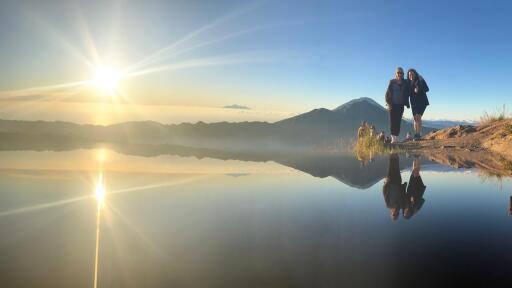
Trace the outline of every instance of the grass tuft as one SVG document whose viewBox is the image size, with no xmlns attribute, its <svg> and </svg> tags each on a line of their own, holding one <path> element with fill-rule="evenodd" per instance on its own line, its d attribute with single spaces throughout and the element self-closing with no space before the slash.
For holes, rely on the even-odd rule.
<svg viewBox="0 0 512 288">
<path fill-rule="evenodd" d="M 508 135 L 512 134 L 512 126 L 511 124 L 507 124 L 505 127 L 505 131 L 506 135 Z"/>
<path fill-rule="evenodd" d="M 505 161 L 504 168 L 505 170 L 512 171 L 512 161 L 507 161 L 506 163 Z"/>
<path fill-rule="evenodd" d="M 481 125 L 488 124 L 498 121 L 502 120 L 507 119 L 509 115 L 508 110 L 505 104 L 503 104 L 501 108 L 497 108 L 494 112 L 490 113 L 489 114 L 486 110 L 484 113 L 480 118 L 480 123 Z"/>
<path fill-rule="evenodd" d="M 374 136 L 366 135 L 358 139 L 354 146 L 353 150 L 358 159 L 363 161 L 368 159 L 372 159 L 374 156 L 383 154 L 398 153 L 403 152 L 403 150 L 393 145 L 386 144 L 379 140 Z"/>
</svg>

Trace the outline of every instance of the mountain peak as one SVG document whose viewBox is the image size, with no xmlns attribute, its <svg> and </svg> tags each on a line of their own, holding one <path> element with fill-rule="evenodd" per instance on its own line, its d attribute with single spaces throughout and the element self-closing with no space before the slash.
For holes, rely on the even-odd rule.
<svg viewBox="0 0 512 288">
<path fill-rule="evenodd" d="M 370 98 L 366 97 L 362 97 L 360 98 L 354 99 L 332 110 L 334 111 L 338 111 L 347 109 L 354 105 L 359 104 L 368 104 L 376 106 L 383 110 L 385 110 L 385 108 L 374 100 Z"/>
</svg>

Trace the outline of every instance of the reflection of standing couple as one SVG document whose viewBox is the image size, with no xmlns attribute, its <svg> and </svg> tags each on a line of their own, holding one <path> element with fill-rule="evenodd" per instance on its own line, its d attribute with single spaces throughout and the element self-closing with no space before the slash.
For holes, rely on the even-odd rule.
<svg viewBox="0 0 512 288">
<path fill-rule="evenodd" d="M 406 182 L 402 183 L 399 164 L 399 156 L 396 154 L 390 154 L 388 173 L 384 181 L 383 192 L 384 198 L 386 205 L 390 210 L 390 215 L 393 220 L 397 220 L 401 209 L 404 217 L 402 218 L 409 219 L 419 211 L 424 203 L 423 195 L 427 187 L 424 185 L 420 175 L 420 164 L 419 159 L 415 159 L 413 163 L 413 167 L 408 186 Z"/>
</svg>

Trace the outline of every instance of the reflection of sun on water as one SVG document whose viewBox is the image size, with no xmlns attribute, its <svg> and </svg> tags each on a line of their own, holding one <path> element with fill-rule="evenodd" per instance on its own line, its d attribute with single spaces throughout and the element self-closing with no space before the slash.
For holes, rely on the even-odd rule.
<svg viewBox="0 0 512 288">
<path fill-rule="evenodd" d="M 95 256 L 95 263 L 94 272 L 93 287 L 95 288 L 97 287 L 98 279 L 99 251 L 100 235 L 100 224 L 101 208 L 103 207 L 105 199 L 105 187 L 103 179 L 103 174 L 100 170 L 94 192 L 97 203 L 96 226 L 96 233 Z"/>
<path fill-rule="evenodd" d="M 102 163 L 105 162 L 106 158 L 106 153 L 105 149 L 99 149 L 97 152 L 97 158 L 98 162 Z"/>
<path fill-rule="evenodd" d="M 96 182 L 95 192 L 95 196 L 97 201 L 100 206 L 104 203 L 105 197 L 105 188 L 103 183 L 102 174 L 100 174 L 99 179 L 97 184 Z"/>
</svg>

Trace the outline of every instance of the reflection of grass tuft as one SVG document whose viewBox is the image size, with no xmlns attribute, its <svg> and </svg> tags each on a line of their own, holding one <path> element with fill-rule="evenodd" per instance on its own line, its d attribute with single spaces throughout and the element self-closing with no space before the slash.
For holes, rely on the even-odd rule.
<svg viewBox="0 0 512 288">
<path fill-rule="evenodd" d="M 359 138 L 355 145 L 353 150 L 356 155 L 360 160 L 369 159 L 373 158 L 373 156 L 381 154 L 397 153 L 404 152 L 400 148 L 395 146 L 387 145 L 373 136 L 367 135 Z"/>
</svg>

